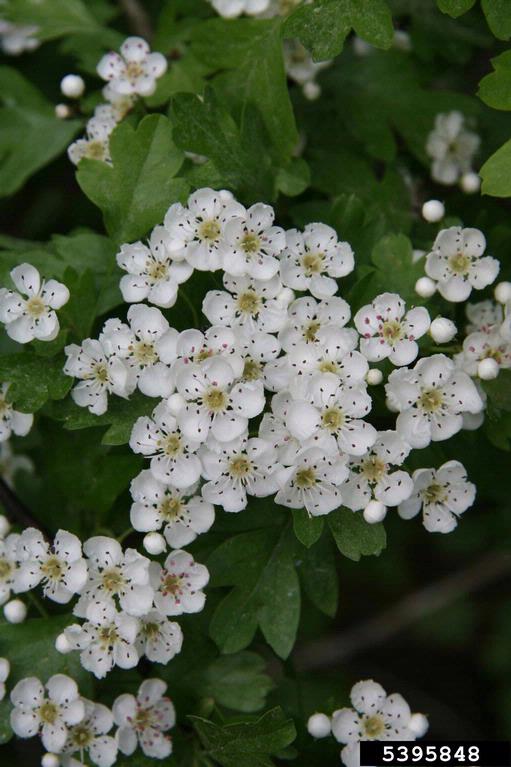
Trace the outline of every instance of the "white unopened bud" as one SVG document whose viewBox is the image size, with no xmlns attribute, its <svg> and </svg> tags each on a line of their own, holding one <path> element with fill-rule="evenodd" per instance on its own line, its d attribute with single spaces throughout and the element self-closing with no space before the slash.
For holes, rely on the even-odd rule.
<svg viewBox="0 0 511 767">
<path fill-rule="evenodd" d="M 69 106 L 65 104 L 60 103 L 55 106 L 55 116 L 59 119 L 67 119 L 71 116 L 72 112 Z"/>
<path fill-rule="evenodd" d="M 5 515 L 0 515 L 0 538 L 5 538 L 8 534 L 11 528 L 9 521 Z"/>
<path fill-rule="evenodd" d="M 178 393 L 173 393 L 167 400 L 167 406 L 169 410 L 173 415 L 177 415 L 182 409 L 186 405 L 186 401 L 182 395 Z"/>
<path fill-rule="evenodd" d="M 412 254 L 412 259 L 413 263 L 417 263 L 419 261 L 425 256 L 426 252 L 426 251 L 419 249 L 413 249 Z"/>
<path fill-rule="evenodd" d="M 316 713 L 309 717 L 307 724 L 307 729 L 310 735 L 315 738 L 323 738 L 329 735 L 331 731 L 331 721 L 329 717 L 322 713 Z"/>
<path fill-rule="evenodd" d="M 154 555 L 158 555 L 166 551 L 167 545 L 164 537 L 160 533 L 154 532 L 150 532 L 144 537 L 143 541 L 143 545 L 146 551 L 150 554 Z"/>
<path fill-rule="evenodd" d="M 500 368 L 496 360 L 492 358 L 485 358 L 479 362 L 477 370 L 478 376 L 483 380 L 490 380 L 494 379 L 498 376 Z"/>
<path fill-rule="evenodd" d="M 63 95 L 69 98 L 76 99 L 81 97 L 85 90 L 85 83 L 81 76 L 72 74 L 67 74 L 61 81 L 60 88 Z"/>
<path fill-rule="evenodd" d="M 55 641 L 55 646 L 56 650 L 62 654 L 66 654 L 72 651 L 73 648 L 66 636 L 65 633 L 60 633 L 57 637 Z"/>
<path fill-rule="evenodd" d="M 425 202 L 422 207 L 422 215 L 424 219 L 428 222 L 433 223 L 439 222 L 445 215 L 445 207 L 441 201 L 434 199 Z"/>
<path fill-rule="evenodd" d="M 277 301 L 282 304 L 287 306 L 294 300 L 295 296 L 294 291 L 288 287 L 284 287 L 277 295 Z"/>
<path fill-rule="evenodd" d="M 506 304 L 511 301 L 511 282 L 504 281 L 497 284 L 494 291 L 495 300 L 499 303 Z"/>
<path fill-rule="evenodd" d="M 307 81 L 303 86 L 303 91 L 305 98 L 311 101 L 317 100 L 321 93 L 321 89 L 319 85 L 314 81 Z"/>
<path fill-rule="evenodd" d="M 432 339 L 437 343 L 446 343 L 452 340 L 457 335 L 457 328 L 454 322 L 447 318 L 443 317 L 437 317 L 432 321 L 429 332 Z"/>
<path fill-rule="evenodd" d="M 463 192 L 467 194 L 473 194 L 479 191 L 481 184 L 481 180 L 478 174 L 472 171 L 466 173 L 461 176 L 460 182 L 460 186 Z"/>
<path fill-rule="evenodd" d="M 429 728 L 429 723 L 427 718 L 424 714 L 420 713 L 416 713 L 411 716 L 408 725 L 409 729 L 419 738 L 425 735 Z"/>
<path fill-rule="evenodd" d="M 10 661 L 6 658 L 0 658 L 0 682 L 2 683 L 6 681 L 9 675 L 10 671 Z"/>
<path fill-rule="evenodd" d="M 382 521 L 385 517 L 387 512 L 387 508 L 384 504 L 380 502 L 375 500 L 371 500 L 365 508 L 363 512 L 363 516 L 366 522 L 370 524 L 375 524 Z"/>
<path fill-rule="evenodd" d="M 378 368 L 372 368 L 367 371 L 366 377 L 366 381 L 368 385 L 378 385 L 382 383 L 383 379 L 383 373 Z"/>
<path fill-rule="evenodd" d="M 42 758 L 41 761 L 41 767 L 59 767 L 60 763 L 60 759 L 56 754 L 47 752 Z"/>
<path fill-rule="evenodd" d="M 6 603 L 3 608 L 4 616 L 9 623 L 17 624 L 23 622 L 27 615 L 27 606 L 19 599 L 15 599 Z"/>
<path fill-rule="evenodd" d="M 436 291 L 436 284 L 431 278 L 427 277 L 422 277 L 417 280 L 415 287 L 415 291 L 420 297 L 424 298 L 428 298 L 434 295 Z"/>
</svg>

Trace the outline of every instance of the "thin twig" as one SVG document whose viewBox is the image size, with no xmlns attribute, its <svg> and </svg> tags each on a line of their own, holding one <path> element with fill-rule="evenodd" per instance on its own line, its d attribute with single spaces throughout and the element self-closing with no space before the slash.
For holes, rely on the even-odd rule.
<svg viewBox="0 0 511 767">
<path fill-rule="evenodd" d="M 511 554 L 506 552 L 497 552 L 487 555 L 469 567 L 447 576 L 406 597 L 390 608 L 347 631 L 313 641 L 296 650 L 294 657 L 297 670 L 308 670 L 335 665 L 386 641 L 416 622 L 463 597 L 478 590 L 491 583 L 511 574 Z"/>
<path fill-rule="evenodd" d="M 10 520 L 15 522 L 24 527 L 33 527 L 39 529 L 48 538 L 48 532 L 41 523 L 36 520 L 28 509 L 11 488 L 7 484 L 3 478 L 0 478 L 0 502 L 5 509 L 7 515 Z"/>
<path fill-rule="evenodd" d="M 152 40 L 153 32 L 152 24 L 148 14 L 139 0 L 119 0 L 119 5 L 127 17 L 133 32 L 142 37 L 148 41 Z"/>
</svg>

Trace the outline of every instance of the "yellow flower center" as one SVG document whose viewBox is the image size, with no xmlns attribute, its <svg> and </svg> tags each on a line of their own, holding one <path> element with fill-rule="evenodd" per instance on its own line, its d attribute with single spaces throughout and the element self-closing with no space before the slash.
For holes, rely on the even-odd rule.
<svg viewBox="0 0 511 767">
<path fill-rule="evenodd" d="M 0 415 L 3 415 L 9 412 L 11 408 L 10 404 L 8 403 L 4 397 L 0 396 Z"/>
<path fill-rule="evenodd" d="M 425 503 L 440 503 L 445 501 L 447 493 L 445 487 L 437 483 L 434 482 L 420 492 Z"/>
<path fill-rule="evenodd" d="M 133 80 L 138 78 L 144 74 L 144 69 L 140 62 L 136 61 L 131 61 L 126 64 L 126 75 L 128 79 Z"/>
<path fill-rule="evenodd" d="M 207 391 L 203 397 L 203 404 L 210 412 L 217 413 L 221 412 L 226 408 L 228 400 L 227 396 L 223 390 L 213 387 Z"/>
<path fill-rule="evenodd" d="M 245 359 L 244 365 L 243 376 L 244 380 L 251 381 L 260 379 L 262 374 L 262 365 L 257 361 L 249 357 Z"/>
<path fill-rule="evenodd" d="M 148 727 L 152 727 L 154 723 L 154 718 L 152 709 L 143 708 L 139 707 L 133 722 L 133 726 L 135 730 L 142 731 Z"/>
<path fill-rule="evenodd" d="M 162 280 L 166 278 L 168 274 L 168 265 L 162 262 L 153 260 L 147 270 L 148 275 L 153 281 L 157 281 Z"/>
<path fill-rule="evenodd" d="M 12 572 L 13 568 L 10 562 L 5 558 L 0 558 L 0 580 L 7 580 Z"/>
<path fill-rule="evenodd" d="M 55 704 L 50 701 L 45 701 L 39 709 L 39 715 L 41 720 L 44 724 L 48 724 L 53 725 L 57 719 L 58 715 L 58 708 Z"/>
<path fill-rule="evenodd" d="M 93 740 L 94 736 L 90 729 L 85 725 L 81 725 L 79 724 L 72 728 L 70 735 L 72 743 L 79 749 L 86 748 Z"/>
<path fill-rule="evenodd" d="M 247 477 L 251 473 L 252 469 L 252 465 L 250 460 L 245 456 L 237 456 L 230 460 L 229 465 L 229 472 L 231 476 L 237 479 L 242 479 Z"/>
<path fill-rule="evenodd" d="M 342 409 L 335 407 L 330 407 L 323 410 L 321 417 L 322 427 L 332 432 L 337 432 L 343 425 L 345 421 L 345 417 Z"/>
<path fill-rule="evenodd" d="M 261 299 L 255 291 L 249 289 L 238 296 L 237 305 L 240 312 L 254 316 L 259 312 L 261 304 Z"/>
<path fill-rule="evenodd" d="M 119 636 L 116 628 L 114 624 L 99 629 L 97 637 L 101 647 L 104 651 L 112 649 L 113 647 L 119 639 Z"/>
<path fill-rule="evenodd" d="M 199 227 L 198 232 L 199 239 L 204 240 L 208 242 L 216 242 L 219 238 L 221 232 L 221 228 L 218 222 L 214 219 L 210 219 L 202 222 Z"/>
<path fill-rule="evenodd" d="M 84 156 L 89 159 L 93 159 L 103 161 L 106 156 L 106 150 L 105 143 L 98 139 L 88 141 L 86 148 Z"/>
<path fill-rule="evenodd" d="M 103 571 L 101 577 L 103 588 L 108 592 L 112 594 L 118 594 L 125 587 L 125 581 L 120 570 L 116 566 Z"/>
<path fill-rule="evenodd" d="M 339 370 L 338 363 L 332 360 L 324 360 L 320 362 L 318 367 L 319 371 L 323 373 L 327 373 L 327 372 L 336 374 Z"/>
<path fill-rule="evenodd" d="M 361 472 L 368 481 L 374 483 L 379 482 L 383 477 L 386 471 L 386 464 L 381 459 L 376 456 L 370 456 L 362 463 Z"/>
<path fill-rule="evenodd" d="M 301 489 L 309 489 L 315 486 L 317 480 L 315 472 L 313 468 L 303 468 L 296 471 L 295 482 L 296 486 Z"/>
<path fill-rule="evenodd" d="M 172 433 L 167 435 L 164 439 L 158 440 L 157 444 L 164 454 L 170 457 L 174 457 L 181 454 L 183 451 L 182 441 L 180 437 L 177 433 Z"/>
<path fill-rule="evenodd" d="M 161 590 L 164 596 L 169 593 L 174 595 L 180 592 L 181 578 L 177 575 L 173 574 L 163 571 L 162 577 L 162 581 Z"/>
<path fill-rule="evenodd" d="M 443 403 L 443 397 L 441 392 L 437 389 L 431 388 L 423 391 L 420 397 L 420 404 L 423 410 L 429 413 L 437 412 L 441 407 Z"/>
<path fill-rule="evenodd" d="M 243 237 L 241 242 L 241 246 L 243 250 L 246 254 L 251 255 L 256 253 L 260 250 L 261 242 L 259 237 L 255 233 L 251 232 L 247 232 Z"/>
<path fill-rule="evenodd" d="M 316 341 L 317 337 L 317 333 L 321 327 L 321 323 L 318 321 L 311 321 L 308 325 L 304 327 L 303 334 L 304 339 L 308 342 L 312 342 Z"/>
<path fill-rule="evenodd" d="M 381 717 L 377 715 L 373 715 L 365 719 L 363 723 L 363 728 L 366 735 L 368 739 L 374 739 L 379 737 L 385 730 L 385 726 L 384 722 Z"/>
<path fill-rule="evenodd" d="M 449 265 L 452 271 L 459 276 L 463 276 L 468 274 L 471 264 L 471 258 L 462 252 L 457 253 L 449 258 Z"/>
<path fill-rule="evenodd" d="M 182 502 L 180 498 L 165 498 L 163 502 L 159 505 L 159 511 L 163 518 L 167 521 L 172 521 L 178 518 L 181 512 L 183 506 Z"/>
<path fill-rule="evenodd" d="M 107 367 L 105 363 L 96 363 L 93 367 L 91 377 L 97 379 L 95 380 L 102 384 L 108 383 L 109 378 L 108 371 Z"/>
<path fill-rule="evenodd" d="M 403 338 L 404 334 L 401 323 L 397 321 L 390 320 L 384 323 L 381 330 L 381 334 L 386 341 L 392 344 L 399 340 Z"/>
<path fill-rule="evenodd" d="M 156 363 L 159 359 L 159 357 L 155 349 L 153 344 L 140 341 L 130 348 L 134 357 L 139 364 L 144 365 L 151 365 Z"/>
<path fill-rule="evenodd" d="M 40 318 L 45 312 L 46 307 L 42 299 L 38 296 L 32 296 L 26 303 L 26 308 L 29 315 L 34 318 Z"/>
<path fill-rule="evenodd" d="M 160 629 L 158 623 L 147 623 L 143 625 L 142 630 L 145 637 L 149 640 L 156 640 L 160 635 Z"/>
<path fill-rule="evenodd" d="M 56 556 L 52 554 L 41 567 L 41 571 L 45 577 L 51 580 L 59 580 L 62 578 L 64 571 L 64 567 L 62 561 Z"/>
<path fill-rule="evenodd" d="M 324 253 L 306 253 L 301 260 L 302 265 L 306 276 L 311 277 L 316 274 L 320 273 L 323 269 L 324 259 Z"/>
</svg>

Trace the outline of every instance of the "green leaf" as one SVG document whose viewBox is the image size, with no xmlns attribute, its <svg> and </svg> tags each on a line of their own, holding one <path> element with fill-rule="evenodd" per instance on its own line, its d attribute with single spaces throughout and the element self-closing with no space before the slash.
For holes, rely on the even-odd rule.
<svg viewBox="0 0 511 767">
<path fill-rule="evenodd" d="M 410 241 L 405 235 L 387 235 L 378 242 L 372 253 L 372 260 L 377 269 L 372 285 L 376 295 L 388 289 L 389 283 L 389 275 L 392 275 L 392 289 L 410 303 L 417 303 L 419 299 L 415 291 L 415 284 L 418 278 L 423 275 L 423 264 L 413 262 L 413 249 Z"/>
<path fill-rule="evenodd" d="M 209 755 L 217 762 L 224 767 L 270 767 L 274 764 L 270 757 L 286 748 L 296 738 L 296 731 L 292 720 L 288 719 L 279 707 L 271 710 L 253 722 L 242 722 L 220 726 L 200 717 L 190 716 L 191 721 Z"/>
<path fill-rule="evenodd" d="M 294 543 L 289 524 L 281 530 L 269 529 L 258 530 L 240 534 L 228 539 L 215 550 L 207 562 L 212 576 L 211 586 L 234 586 L 233 590 L 222 600 L 215 611 L 210 626 L 210 635 L 224 653 L 232 653 L 244 648 L 251 642 L 258 625 L 269 644 L 280 657 L 284 658 L 288 656 L 294 644 L 300 615 L 300 594 L 298 578 L 293 561 Z"/>
<path fill-rule="evenodd" d="M 92 691 L 91 675 L 81 665 L 78 653 L 62 654 L 55 649 L 55 640 L 67 625 L 73 622 L 72 616 L 54 616 L 50 618 L 33 618 L 19 624 L 0 623 L 0 657 L 7 657 L 11 665 L 11 672 L 9 678 L 9 687 L 13 686 L 21 679 L 28 676 L 37 676 L 44 682 L 52 675 L 58 673 L 67 674 L 77 681 L 81 693 L 88 698 Z"/>
<path fill-rule="evenodd" d="M 6 15 L 11 21 L 21 24 L 38 26 L 37 37 L 41 40 L 48 40 L 75 32 L 90 32 L 96 34 L 101 34 L 102 28 L 81 0 L 9 0 L 5 11 Z"/>
<path fill-rule="evenodd" d="M 506 369 L 502 369 L 496 379 L 483 382 L 483 387 L 494 408 L 498 410 L 511 411 L 511 371 Z"/>
<path fill-rule="evenodd" d="M 492 155 L 484 164 L 479 172 L 482 179 L 482 193 L 488 195 L 498 197 L 511 197 L 511 140 L 509 140 Z"/>
<path fill-rule="evenodd" d="M 508 0 L 482 0 L 482 8 L 491 31 L 500 40 L 509 40 L 511 36 L 511 7 Z"/>
<path fill-rule="evenodd" d="M 317 544 L 301 554 L 298 568 L 303 588 L 309 599 L 318 609 L 330 617 L 334 617 L 337 611 L 339 594 L 339 587 L 334 552 L 329 536 L 324 535 Z"/>
<path fill-rule="evenodd" d="M 511 110 L 511 51 L 507 51 L 491 60 L 494 72 L 486 76 L 480 81 L 478 95 L 487 105 L 495 109 Z"/>
<path fill-rule="evenodd" d="M 267 695 L 273 686 L 272 680 L 265 672 L 265 662 L 260 656 L 252 652 L 241 652 L 237 654 L 219 657 L 205 669 L 198 686 L 200 695 L 213 697 L 219 704 L 234 710 L 251 713 L 259 710 L 264 707 Z"/>
<path fill-rule="evenodd" d="M 10 725 L 10 713 L 12 709 L 12 705 L 7 697 L 4 700 L 0 702 L 0 745 L 7 743 L 12 738 L 14 734 Z"/>
<path fill-rule="evenodd" d="M 9 67 L 0 67 L 0 197 L 10 195 L 17 191 L 31 175 L 44 166 L 64 151 L 70 143 L 80 127 L 81 123 L 75 120 L 65 121 L 56 119 L 53 105 L 17 71 Z"/>
<path fill-rule="evenodd" d="M 152 227 L 161 222 L 170 204 L 185 197 L 189 187 L 183 179 L 174 178 L 183 163 L 183 154 L 173 143 L 170 121 L 162 115 L 147 115 L 135 129 L 127 122 L 121 122 L 111 135 L 110 144 L 113 166 L 94 160 L 85 159 L 80 162 L 77 174 L 77 180 L 85 194 L 102 210 L 107 231 L 117 242 L 132 241 L 144 236 Z"/>
<path fill-rule="evenodd" d="M 382 552 L 386 545 L 386 534 L 382 523 L 374 524 L 367 524 L 360 512 L 352 512 L 344 507 L 328 515 L 328 522 L 333 536 L 339 550 L 344 556 L 355 561 L 359 561 L 361 556 L 378 555 Z"/>
<path fill-rule="evenodd" d="M 8 396 L 18 410 L 28 413 L 36 412 L 50 399 L 59 400 L 65 397 L 72 385 L 72 379 L 63 373 L 64 355 L 51 359 L 39 356 L 28 350 L 24 352 L 0 356 L 0 380 L 11 384 L 8 391 Z"/>
<path fill-rule="evenodd" d="M 194 29 L 192 37 L 192 50 L 195 56 L 212 70 L 227 70 L 214 80 L 215 89 L 222 94 L 242 125 L 244 114 L 249 106 L 255 107 L 260 114 L 270 140 L 281 160 L 288 161 L 298 141 L 298 135 L 288 90 L 282 50 L 281 29 L 281 18 L 265 20 L 240 19 L 236 20 L 215 19 L 199 25 Z"/>
<path fill-rule="evenodd" d="M 440 10 L 454 18 L 456 18 L 462 15 L 472 8 L 475 4 L 476 0 L 437 0 L 437 4 Z"/>
<path fill-rule="evenodd" d="M 293 528 L 296 536 L 301 543 L 308 548 L 314 544 L 321 536 L 323 530 L 324 522 L 323 517 L 311 517 L 305 509 L 293 509 Z"/>
<path fill-rule="evenodd" d="M 288 18 L 284 25 L 283 34 L 287 37 L 296 37 L 312 52 L 315 62 L 333 58 L 342 51 L 345 39 L 352 29 L 361 37 L 372 45 L 381 48 L 389 48 L 393 40 L 393 29 L 391 12 L 385 0 L 317 0 L 312 5 L 300 5 Z"/>
<path fill-rule="evenodd" d="M 70 300 L 62 309 L 59 314 L 62 325 L 68 325 L 73 331 L 78 341 L 89 336 L 96 314 L 97 293 L 94 276 L 91 270 L 87 270 L 80 275 L 71 268 L 65 270 L 63 281 L 70 290 Z"/>
</svg>

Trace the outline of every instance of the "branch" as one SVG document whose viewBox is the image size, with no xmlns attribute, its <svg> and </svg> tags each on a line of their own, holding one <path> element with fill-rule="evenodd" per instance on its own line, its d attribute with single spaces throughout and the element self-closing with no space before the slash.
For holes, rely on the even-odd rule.
<svg viewBox="0 0 511 767">
<path fill-rule="evenodd" d="M 503 551 L 487 555 L 472 565 L 407 596 L 395 605 L 355 627 L 344 632 L 311 642 L 296 650 L 294 657 L 297 670 L 309 670 L 334 665 L 343 662 L 357 654 L 386 641 L 419 620 L 454 602 L 461 597 L 474 592 L 493 582 L 498 580 L 511 573 L 511 554 Z"/>
<path fill-rule="evenodd" d="M 7 484 L 4 479 L 0 477 L 0 502 L 4 507 L 10 520 L 15 522 L 24 528 L 29 527 L 33 527 L 40 530 L 45 537 L 49 537 L 48 531 L 37 521 L 34 518 L 31 513 L 25 505 Z"/>
<path fill-rule="evenodd" d="M 127 17 L 129 21 L 132 31 L 143 38 L 148 41 L 152 40 L 153 32 L 152 25 L 150 17 L 139 0 L 119 0 L 119 5 Z"/>
</svg>

